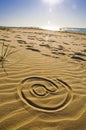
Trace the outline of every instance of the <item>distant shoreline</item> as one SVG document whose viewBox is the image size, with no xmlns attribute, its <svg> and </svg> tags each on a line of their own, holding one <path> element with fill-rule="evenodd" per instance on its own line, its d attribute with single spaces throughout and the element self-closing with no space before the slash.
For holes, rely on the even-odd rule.
<svg viewBox="0 0 86 130">
<path fill-rule="evenodd" d="M 4 30 L 10 28 L 17 28 L 26 29 L 30 29 L 43 30 L 49 31 L 62 32 L 70 33 L 81 34 L 85 34 L 86 36 L 86 28 L 79 28 L 65 27 L 59 28 L 59 31 L 58 29 L 56 30 L 50 30 L 45 28 L 37 27 L 24 27 L 10 26 L 0 26 L 0 30 Z"/>
</svg>

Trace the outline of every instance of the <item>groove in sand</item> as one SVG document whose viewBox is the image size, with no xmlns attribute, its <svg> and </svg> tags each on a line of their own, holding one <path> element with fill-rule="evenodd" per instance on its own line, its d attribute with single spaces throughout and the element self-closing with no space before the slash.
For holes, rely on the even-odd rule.
<svg viewBox="0 0 86 130">
<path fill-rule="evenodd" d="M 71 89 L 72 90 L 70 86 L 66 83 L 63 81 L 58 79 L 58 81 L 61 85 L 62 84 L 64 85 L 62 86 L 66 91 L 66 95 L 65 99 L 63 99 L 59 105 L 57 101 L 57 104 L 56 105 L 52 107 L 43 105 L 40 104 L 40 105 L 36 103 L 33 100 L 32 102 L 29 96 L 28 98 L 26 94 L 25 96 L 25 90 L 23 92 L 23 89 L 25 89 L 29 91 L 33 93 L 33 97 L 34 95 L 36 99 L 38 97 L 43 98 L 44 96 L 45 100 L 46 100 L 45 96 L 46 98 L 46 95 L 52 94 L 51 95 L 55 93 L 56 95 L 56 92 L 58 96 L 58 92 L 59 86 L 55 83 L 49 79 L 41 77 L 31 77 L 24 79 L 21 83 L 19 87 L 18 85 L 17 91 L 18 89 L 18 93 L 22 101 L 29 106 L 30 106 L 40 111 L 51 112 L 59 111 L 63 109 L 68 106 L 69 102 L 70 103 L 72 99 Z M 40 92 L 40 89 L 44 89 L 45 92 L 43 93 Z M 32 83 L 35 81 L 37 83 Z M 35 89 L 39 88 L 38 89 L 38 90 Z"/>
</svg>

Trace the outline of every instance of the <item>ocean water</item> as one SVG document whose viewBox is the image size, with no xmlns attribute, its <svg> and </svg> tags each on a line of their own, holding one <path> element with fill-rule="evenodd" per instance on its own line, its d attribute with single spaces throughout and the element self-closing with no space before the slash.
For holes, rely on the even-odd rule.
<svg viewBox="0 0 86 130">
<path fill-rule="evenodd" d="M 86 28 L 60 28 L 60 31 L 70 32 L 81 33 L 86 34 Z"/>
</svg>

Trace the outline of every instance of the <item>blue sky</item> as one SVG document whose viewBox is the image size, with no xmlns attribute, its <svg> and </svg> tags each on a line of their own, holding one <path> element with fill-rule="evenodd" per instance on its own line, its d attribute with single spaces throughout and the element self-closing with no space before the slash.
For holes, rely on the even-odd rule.
<svg viewBox="0 0 86 130">
<path fill-rule="evenodd" d="M 0 26 L 23 26 L 44 27 L 85 27 L 86 29 L 86 0 L 0 0 Z"/>
</svg>

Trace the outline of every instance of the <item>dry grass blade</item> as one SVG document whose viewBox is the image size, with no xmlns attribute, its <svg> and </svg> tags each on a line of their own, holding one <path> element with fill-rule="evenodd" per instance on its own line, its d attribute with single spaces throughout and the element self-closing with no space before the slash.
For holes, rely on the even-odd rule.
<svg viewBox="0 0 86 130">
<path fill-rule="evenodd" d="M 4 66 L 4 62 L 7 61 L 8 56 L 9 56 L 17 51 L 12 50 L 12 48 L 8 45 L 10 44 L 6 45 L 3 43 L 2 44 L 1 48 L 0 53 L 1 51 L 0 58 L 0 62 L 1 66 L 6 74 L 8 75 L 8 74 Z"/>
<path fill-rule="evenodd" d="M 0 62 L 2 62 L 6 60 L 6 59 L 8 59 L 6 58 L 17 51 L 12 51 L 8 43 L 8 45 L 5 45 L 3 42 L 2 47 L 2 48 L 0 56 Z"/>
</svg>

